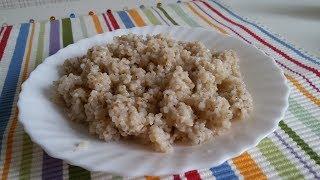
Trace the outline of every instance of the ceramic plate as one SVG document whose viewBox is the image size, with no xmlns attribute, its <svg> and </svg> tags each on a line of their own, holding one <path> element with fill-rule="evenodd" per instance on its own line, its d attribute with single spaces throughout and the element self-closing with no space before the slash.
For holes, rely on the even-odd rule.
<svg viewBox="0 0 320 180">
<path fill-rule="evenodd" d="M 92 171 L 102 171 L 124 175 L 136 176 L 141 175 L 158 175 L 182 173 L 194 169 L 206 168 L 218 165 L 228 159 L 238 155 L 249 148 L 256 145 L 259 141 L 275 129 L 279 121 L 283 117 L 288 104 L 289 90 L 284 76 L 277 66 L 275 61 L 256 48 L 235 38 L 223 35 L 214 31 L 198 28 L 158 26 L 150 26 L 148 27 L 116 30 L 85 39 L 68 46 L 49 57 L 31 73 L 30 77 L 24 82 L 18 103 L 19 111 L 19 119 L 25 130 L 34 142 L 40 145 L 49 155 L 66 161 L 71 164 L 79 166 Z M 177 40 L 192 41 L 202 41 L 208 48 L 212 48 L 220 51 L 229 49 L 233 49 L 238 53 L 240 60 L 240 69 L 247 87 L 253 98 L 254 110 L 249 119 L 244 121 L 235 122 L 226 134 L 216 137 L 215 141 L 197 146 L 176 146 L 174 152 L 169 154 L 157 153 L 134 144 L 123 142 L 111 142 L 107 143 L 89 135 L 85 128 L 68 121 L 61 108 L 57 107 L 50 99 L 50 88 L 53 82 L 59 78 L 58 70 L 60 65 L 68 58 L 84 55 L 89 47 L 96 45 L 101 45 L 112 41 L 113 37 L 130 33 L 141 35 L 162 33 L 167 34 Z M 86 142 L 86 146 L 82 148 L 76 148 L 76 144 Z"/>
</svg>

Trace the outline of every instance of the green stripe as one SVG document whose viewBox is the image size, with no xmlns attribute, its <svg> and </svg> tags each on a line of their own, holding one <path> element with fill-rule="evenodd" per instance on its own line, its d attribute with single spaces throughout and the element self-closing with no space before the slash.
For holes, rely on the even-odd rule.
<svg viewBox="0 0 320 180">
<path fill-rule="evenodd" d="M 169 7 L 175 11 L 189 26 L 195 27 L 199 27 L 200 25 L 197 23 L 185 13 L 179 5 L 175 4 L 170 4 Z"/>
<path fill-rule="evenodd" d="M 161 6 L 157 6 L 157 7 L 166 17 L 170 22 L 171 20 L 171 23 L 175 25 L 180 25 L 172 19 L 169 15 Z"/>
<path fill-rule="evenodd" d="M 301 149 L 305 151 L 310 157 L 312 159 L 316 162 L 316 164 L 320 165 L 320 158 L 318 154 L 311 149 L 309 145 L 296 134 L 296 132 L 295 132 L 282 121 L 280 121 L 279 125 L 281 128 L 283 130 L 288 134 L 291 139 L 297 143 L 297 145 L 301 147 Z"/>
<path fill-rule="evenodd" d="M 317 135 L 320 136 L 320 119 L 315 118 L 309 111 L 301 106 L 297 101 L 292 98 L 289 98 L 289 102 L 290 106 L 289 107 L 289 111 L 296 117 L 307 127 L 313 132 Z"/>
<path fill-rule="evenodd" d="M 84 18 L 85 17 L 81 16 L 80 16 L 79 20 L 80 18 L 80 23 L 83 36 L 83 38 L 87 38 L 88 36 L 87 28 L 85 22 L 84 23 Z"/>
<path fill-rule="evenodd" d="M 122 180 L 124 178 L 120 176 L 114 176 L 113 175 L 112 180 Z"/>
<path fill-rule="evenodd" d="M 31 170 L 31 166 L 33 155 L 33 145 L 29 136 L 24 132 L 23 135 L 23 143 L 22 156 L 20 169 L 19 173 L 19 179 L 21 180 L 25 180 L 30 179 Z"/>
<path fill-rule="evenodd" d="M 29 136 L 24 132 L 23 135 L 22 153 L 21 164 L 19 171 L 19 179 L 23 180 L 30 179 L 31 169 L 32 160 L 33 156 L 33 144 Z M 41 22 L 40 24 L 40 28 L 39 32 L 37 50 L 36 54 L 35 65 L 33 66 L 37 67 L 43 60 L 44 43 L 45 27 L 45 22 Z"/>
<path fill-rule="evenodd" d="M 303 179 L 303 177 L 297 168 L 293 165 L 291 161 L 286 158 L 286 157 L 278 148 L 269 138 L 265 138 L 257 146 L 262 154 L 270 163 L 282 178 L 291 179 Z"/>
<path fill-rule="evenodd" d="M 89 171 L 83 169 L 83 168 L 76 166 L 69 165 L 69 180 L 87 180 L 91 179 L 91 175 Z"/>
<path fill-rule="evenodd" d="M 150 9 L 146 8 L 141 8 L 141 9 L 146 16 L 153 25 L 160 25 L 162 24 L 156 17 L 152 12 Z"/>
<path fill-rule="evenodd" d="M 91 175 L 90 172 L 82 168 L 77 166 L 69 165 L 69 179 L 71 180 L 75 180 L 79 179 L 80 180 L 84 180 L 91 179 Z M 71 22 L 69 18 L 64 18 L 66 19 L 62 19 L 62 24 L 63 42 L 63 46 L 65 47 L 68 45 L 73 43 L 72 29 Z"/>
<path fill-rule="evenodd" d="M 70 18 L 66 18 L 62 19 L 62 28 L 63 42 L 63 46 L 66 47 L 68 45 L 73 43 L 72 28 Z"/>
<path fill-rule="evenodd" d="M 36 56 L 35 67 L 39 65 L 43 60 L 44 43 L 45 27 L 45 22 L 41 22 L 40 25 L 39 35 L 38 42 L 37 51 Z"/>
</svg>

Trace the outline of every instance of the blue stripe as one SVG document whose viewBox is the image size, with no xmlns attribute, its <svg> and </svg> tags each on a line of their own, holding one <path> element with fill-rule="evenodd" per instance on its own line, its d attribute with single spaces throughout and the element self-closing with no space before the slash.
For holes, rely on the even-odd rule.
<svg viewBox="0 0 320 180">
<path fill-rule="evenodd" d="M 227 180 L 231 179 L 233 180 L 237 180 L 239 179 L 235 174 L 233 170 L 232 170 L 230 165 L 229 165 L 227 162 L 227 161 L 222 164 L 218 166 L 210 168 L 210 169 L 212 173 L 216 178 L 218 180 Z"/>
<path fill-rule="evenodd" d="M 116 12 L 118 13 L 124 24 L 125 24 L 126 28 L 130 28 L 135 27 L 135 26 L 128 15 L 125 11 L 120 11 Z"/>
<path fill-rule="evenodd" d="M 237 35 L 238 36 L 240 37 L 245 41 L 250 44 L 252 43 L 249 41 L 237 32 L 228 26 L 218 21 L 212 16 L 209 14 L 197 4 L 194 2 L 193 2 L 198 8 L 199 9 L 213 20 L 223 26 L 227 28 Z"/>
<path fill-rule="evenodd" d="M 28 23 L 23 23 L 21 25 L 17 40 L 16 41 L 15 48 L 7 74 L 3 88 L 0 98 L 0 146 L 2 143 L 4 134 L 9 120 L 11 115 L 14 100 L 20 73 L 21 68 L 21 64 L 22 64 L 28 37 L 29 30 L 30 24 Z M 0 147 L 0 155 L 2 149 Z"/>
<path fill-rule="evenodd" d="M 244 19 L 231 11 L 219 3 L 213 0 L 210 0 L 226 11 L 233 16 L 244 22 L 245 22 L 255 27 L 267 35 L 271 38 L 284 46 L 288 48 L 300 56 L 316 64 L 320 65 L 320 59 L 316 58 L 317 59 L 314 59 L 304 54 L 300 51 L 291 46 L 275 36 L 273 34 L 253 23 Z"/>
</svg>

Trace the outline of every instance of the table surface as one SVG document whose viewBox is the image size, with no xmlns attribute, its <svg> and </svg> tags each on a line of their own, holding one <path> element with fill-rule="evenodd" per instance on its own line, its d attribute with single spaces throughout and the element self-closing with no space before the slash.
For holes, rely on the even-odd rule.
<svg viewBox="0 0 320 180">
<path fill-rule="evenodd" d="M 318 57 L 320 57 L 320 48 L 319 44 L 320 40 L 320 1 L 310 0 L 299 1 L 285 0 L 266 0 L 262 1 L 248 0 L 228 0 L 222 2 L 229 6 L 237 12 L 242 15 L 258 22 L 269 28 L 273 32 L 279 34 L 290 42 Z M 48 2 L 54 2 L 69 1 L 63 3 L 47 4 L 40 6 L 36 6 L 24 8 L 12 9 L 4 9 L 0 10 L 0 24 L 6 22 L 10 24 L 24 22 L 30 19 L 41 20 L 47 19 L 51 16 L 62 17 L 67 16 L 71 13 L 75 13 L 78 15 L 83 15 L 92 10 L 99 12 L 104 12 L 107 8 L 116 9 L 121 9 L 124 7 L 132 7 L 143 4 L 147 6 L 153 5 L 159 1 L 155 0 L 117 0 L 117 4 L 113 1 L 97 0 L 90 0 L 89 4 L 87 0 L 45 0 Z M 162 0 L 163 3 L 171 3 L 176 2 L 176 0 Z"/>
</svg>

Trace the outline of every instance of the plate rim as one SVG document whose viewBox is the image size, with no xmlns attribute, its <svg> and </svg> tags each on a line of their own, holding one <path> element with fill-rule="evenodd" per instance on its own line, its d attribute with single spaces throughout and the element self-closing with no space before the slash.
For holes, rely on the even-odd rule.
<svg viewBox="0 0 320 180">
<path fill-rule="evenodd" d="M 269 59 L 279 72 L 280 77 L 282 81 L 283 88 L 285 89 L 284 96 L 282 99 L 284 105 L 281 110 L 280 115 L 273 123 L 273 127 L 268 129 L 265 133 L 256 136 L 255 140 L 242 147 L 238 150 L 236 152 L 232 151 L 228 152 L 223 158 L 220 158 L 219 164 L 223 163 L 224 161 L 242 153 L 250 148 L 255 146 L 264 138 L 274 131 L 277 127 L 280 121 L 284 116 L 289 104 L 288 100 L 290 91 L 287 81 L 282 71 L 277 64 L 274 59 L 269 56 L 259 48 L 251 44 L 247 44 L 236 37 L 229 35 L 222 34 L 216 31 L 208 29 L 201 27 L 195 27 L 173 26 L 155 25 L 157 26 L 153 26 L 135 27 L 127 29 L 120 29 L 113 31 L 95 35 L 94 36 L 82 39 L 59 50 L 54 54 L 45 58 L 43 62 L 34 69 L 30 74 L 28 79 L 24 81 L 21 86 L 21 90 L 17 104 L 19 110 L 18 119 L 26 133 L 30 136 L 31 140 L 36 143 L 49 155 L 55 158 L 61 159 L 69 164 L 79 166 L 84 168 L 90 171 L 99 171 L 101 170 L 85 164 L 71 158 L 65 157 L 58 152 L 54 152 L 54 150 L 50 149 L 43 144 L 41 140 L 32 133 L 32 129 L 29 129 L 26 121 L 24 121 L 22 115 L 23 99 L 24 91 L 26 84 L 28 84 L 30 80 L 30 77 L 34 76 L 41 67 L 45 66 L 51 59 L 57 57 L 66 52 L 74 46 L 78 46 L 86 42 L 90 41 L 90 39 L 96 39 L 110 33 L 114 37 L 117 32 L 125 32 L 122 34 L 127 34 L 133 31 L 139 29 L 137 30 L 152 28 L 162 28 L 183 29 L 207 31 L 209 33 L 214 33 L 239 41 L 244 45 L 254 49 L 258 51 Z M 114 169 L 112 170 L 108 170 L 108 173 L 114 173 L 122 175 L 138 175 L 126 170 L 120 169 L 118 170 Z M 185 172 L 189 170 L 203 168 L 208 168 L 207 164 L 206 166 L 197 165 L 196 167 L 186 166 L 178 171 L 183 171 Z M 175 171 L 168 171 L 167 174 L 180 173 Z M 161 175 L 166 175 L 164 174 L 158 174 Z"/>
</svg>

